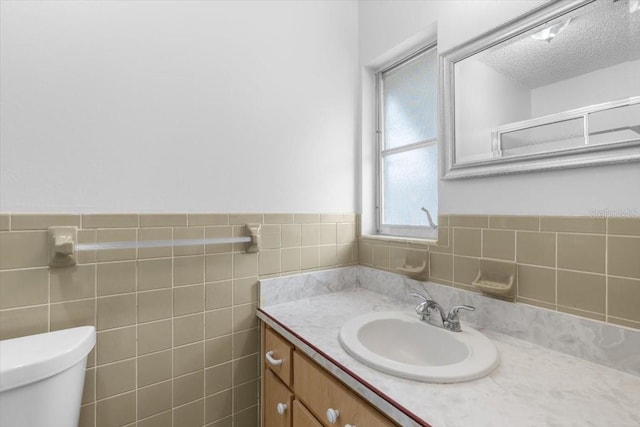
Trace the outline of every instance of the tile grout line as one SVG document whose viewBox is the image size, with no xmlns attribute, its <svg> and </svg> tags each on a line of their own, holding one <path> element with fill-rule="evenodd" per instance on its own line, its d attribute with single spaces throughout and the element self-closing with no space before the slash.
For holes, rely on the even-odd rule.
<svg viewBox="0 0 640 427">
<path fill-rule="evenodd" d="M 171 426 L 174 427 L 175 425 L 174 407 L 175 397 L 175 343 L 174 318 L 173 291 L 175 287 L 175 247 L 172 246 L 171 251 L 172 258 L 171 259 L 171 282 L 172 300 L 172 304 L 171 311 L 172 309 L 171 328 L 171 410 Z M 173 229 L 171 229 L 171 234 L 173 237 Z"/>
<path fill-rule="evenodd" d="M 51 272 L 50 268 L 47 272 L 47 332 L 51 332 L 51 277 Z"/>
<path fill-rule="evenodd" d="M 605 254 L 604 252 L 605 260 L 605 314 L 605 322 L 609 323 L 609 304 L 608 300 L 609 292 L 609 279 L 608 262 L 609 256 L 608 258 L 609 227 L 609 219 L 608 216 L 605 220 Z"/>
<path fill-rule="evenodd" d="M 451 256 L 452 262 L 451 260 L 452 265 L 450 273 L 451 279 L 451 287 L 456 287 L 455 284 L 455 259 L 456 255 L 455 248 L 455 231 L 456 227 L 453 227 L 452 231 L 453 239 L 452 245 L 451 248 Z"/>
<path fill-rule="evenodd" d="M 521 297 L 519 293 L 520 291 L 519 274 L 519 270 L 518 265 L 519 267 L 517 252 L 517 235 L 518 231 L 514 229 L 514 242 L 513 240 L 514 246 L 514 259 L 513 261 L 515 265 L 516 273 L 516 287 L 515 298 L 516 300 Z"/>
<path fill-rule="evenodd" d="M 139 418 L 139 409 L 138 392 L 139 388 L 138 377 L 138 326 L 138 296 L 139 298 L 138 291 L 139 287 L 138 278 L 138 251 L 136 248 L 136 258 L 134 262 L 134 280 L 136 295 L 136 306 L 135 323 L 136 327 L 135 334 L 136 338 L 135 349 L 135 364 L 134 368 L 135 382 L 135 421 L 136 425 Z M 138 229 L 136 229 L 136 241 L 138 241 Z"/>
<path fill-rule="evenodd" d="M 93 282 L 94 290 L 94 319 L 96 331 L 96 343 L 94 355 L 94 371 L 93 398 L 94 402 L 93 413 L 94 426 L 97 425 L 97 409 L 98 405 L 97 392 L 97 382 L 98 384 L 97 367 L 98 363 L 97 362 L 98 346 L 97 340 L 98 318 L 98 291 L 97 287 L 98 275 L 98 270 L 97 263 L 94 262 L 93 274 L 94 276 Z M 95 240 L 97 240 L 97 232 L 93 235 L 95 235 Z"/>
<path fill-rule="evenodd" d="M 230 330 L 231 338 L 231 359 L 233 359 L 235 347 L 235 343 L 236 339 L 233 328 L 233 308 L 235 304 L 235 256 L 236 258 L 235 251 L 233 251 L 231 261 L 231 332 Z M 233 390 L 235 386 L 235 374 L 233 368 L 233 362 L 230 361 L 231 367 L 231 414 L 230 414 L 232 423 L 233 425 L 233 417 L 235 404 L 235 400 Z M 233 235 L 233 229 L 232 232 Z"/>
<path fill-rule="evenodd" d="M 554 273 L 554 274 L 555 280 L 554 278 L 555 297 L 554 306 L 556 311 L 558 311 L 558 256 L 558 232 L 554 233 L 555 247 Z"/>
</svg>

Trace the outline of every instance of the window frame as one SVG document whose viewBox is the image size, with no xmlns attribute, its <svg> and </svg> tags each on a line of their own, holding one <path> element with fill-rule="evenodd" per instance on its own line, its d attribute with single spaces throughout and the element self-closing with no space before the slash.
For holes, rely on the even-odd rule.
<svg viewBox="0 0 640 427">
<path fill-rule="evenodd" d="M 384 177 L 383 158 L 388 155 L 411 151 L 434 145 L 439 146 L 439 134 L 433 138 L 422 141 L 418 141 L 399 147 L 384 150 L 384 92 L 383 75 L 392 70 L 409 63 L 428 51 L 437 50 L 437 41 L 433 41 L 379 69 L 375 73 L 375 106 L 376 114 L 375 123 L 376 165 L 376 195 L 375 199 L 376 221 L 376 235 L 385 236 L 436 240 L 438 236 L 437 225 L 433 228 L 426 226 L 383 224 L 384 208 Z M 429 212 L 437 224 L 437 212 Z M 438 164 L 439 166 L 440 151 L 438 146 Z M 439 126 L 439 121 L 436 117 L 436 126 Z M 437 170 L 438 186 L 440 176 Z M 437 80 L 434 84 L 438 88 L 439 83 Z"/>
</svg>

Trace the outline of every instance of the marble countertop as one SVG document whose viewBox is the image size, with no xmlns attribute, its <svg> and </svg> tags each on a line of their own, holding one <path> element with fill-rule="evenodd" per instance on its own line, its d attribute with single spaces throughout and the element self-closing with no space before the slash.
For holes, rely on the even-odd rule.
<svg viewBox="0 0 640 427">
<path fill-rule="evenodd" d="M 431 384 L 402 379 L 379 372 L 355 360 L 344 351 L 338 341 L 339 328 L 350 318 L 372 311 L 405 311 L 411 313 L 414 308 L 393 298 L 357 287 L 259 308 L 258 316 L 304 352 L 330 371 L 365 399 L 403 426 L 429 425 L 433 427 L 482 426 L 593 426 L 640 427 L 640 377 L 548 349 L 532 343 L 486 329 L 477 328 L 495 342 L 501 358 L 499 367 L 490 375 L 481 379 L 457 384 Z"/>
</svg>

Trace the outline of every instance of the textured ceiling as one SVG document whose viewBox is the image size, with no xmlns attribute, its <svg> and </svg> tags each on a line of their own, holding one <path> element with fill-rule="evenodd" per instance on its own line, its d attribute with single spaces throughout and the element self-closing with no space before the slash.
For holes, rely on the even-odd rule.
<svg viewBox="0 0 640 427">
<path fill-rule="evenodd" d="M 474 56 L 480 61 L 530 88 L 535 88 L 624 62 L 640 58 L 640 10 L 630 14 L 629 0 L 597 0 L 597 1 L 557 19 Z M 572 18 L 570 24 L 550 42 L 537 40 L 529 37 L 552 23 L 564 21 L 568 17 Z"/>
</svg>

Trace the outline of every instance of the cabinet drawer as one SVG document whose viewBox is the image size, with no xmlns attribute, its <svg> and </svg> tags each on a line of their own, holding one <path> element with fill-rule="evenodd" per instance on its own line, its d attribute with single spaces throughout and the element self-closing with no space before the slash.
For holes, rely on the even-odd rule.
<svg viewBox="0 0 640 427">
<path fill-rule="evenodd" d="M 264 427 L 292 427 L 292 413 L 293 393 L 270 371 L 265 369 L 264 378 L 265 383 L 264 417 Z"/>
<path fill-rule="evenodd" d="M 296 399 L 293 403 L 293 427 L 323 427 L 321 423 L 316 419 L 302 403 Z"/>
<path fill-rule="evenodd" d="M 294 354 L 294 363 L 295 393 L 311 412 L 325 425 L 343 426 L 348 424 L 356 426 L 381 427 L 392 426 L 396 425 L 387 419 L 361 399 L 355 395 L 320 367 L 297 351 Z M 338 412 L 337 421 L 332 423 L 327 413 L 330 408 Z"/>
<path fill-rule="evenodd" d="M 291 383 L 292 367 L 291 367 L 293 348 L 291 344 L 286 341 L 271 329 L 267 327 L 265 328 L 264 351 L 263 357 L 265 365 L 283 381 L 287 386 L 291 387 Z"/>
</svg>

